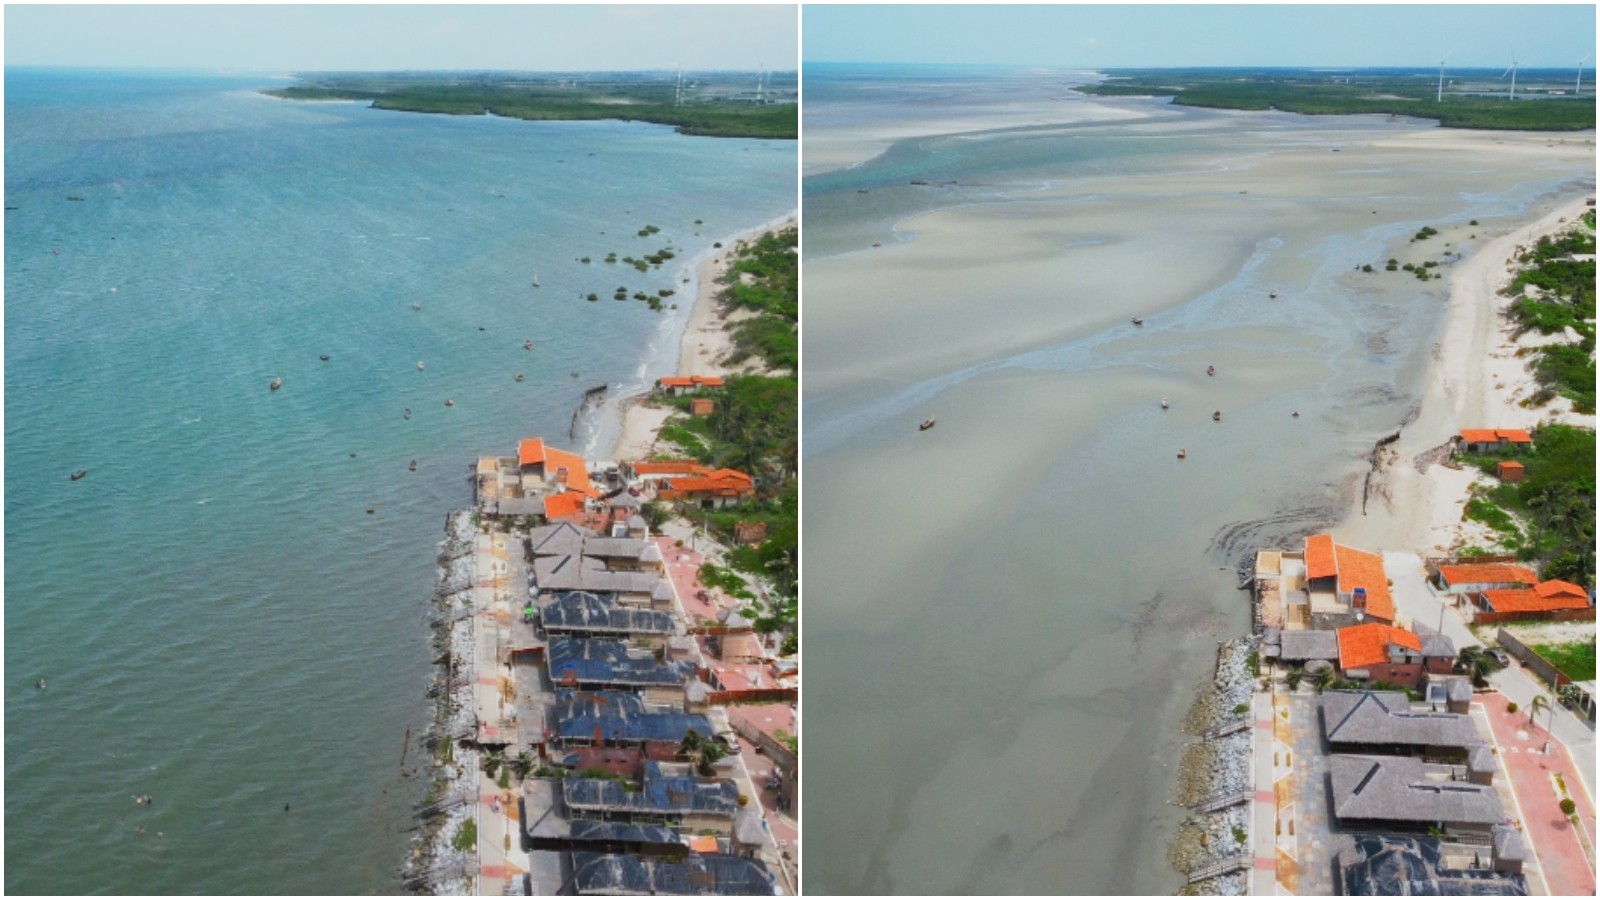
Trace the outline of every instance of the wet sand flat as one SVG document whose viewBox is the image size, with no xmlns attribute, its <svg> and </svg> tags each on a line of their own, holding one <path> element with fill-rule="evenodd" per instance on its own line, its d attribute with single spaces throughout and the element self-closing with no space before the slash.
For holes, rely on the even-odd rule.
<svg viewBox="0 0 1600 900">
<path fill-rule="evenodd" d="M 1119 115 L 1115 124 L 901 141 L 870 162 L 806 180 L 805 430 L 808 678 L 806 890 L 820 892 L 1170 893 L 1182 882 L 1165 857 L 1180 811 L 1171 807 L 1185 709 L 1211 671 L 1217 641 L 1248 630 L 1248 596 L 1235 590 L 1235 565 L 1242 552 L 1336 524 L 1352 506 L 1373 442 L 1416 416 L 1449 303 L 1449 276 L 1422 282 L 1383 263 L 1434 261 L 1445 274 L 1489 240 L 1593 190 L 1593 138 L 1444 132 L 1414 123 L 1197 112 L 1153 121 Z M 1423 224 L 1441 232 L 1424 242 L 1410 239 Z"/>
</svg>

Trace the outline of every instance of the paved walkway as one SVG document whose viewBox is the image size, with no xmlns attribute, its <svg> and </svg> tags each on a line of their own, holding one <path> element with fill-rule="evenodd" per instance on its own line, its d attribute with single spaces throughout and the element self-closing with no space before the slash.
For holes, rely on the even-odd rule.
<svg viewBox="0 0 1600 900">
<path fill-rule="evenodd" d="M 1552 741 L 1541 724 L 1529 727 L 1526 709 L 1519 705 L 1518 713 L 1507 712 L 1507 697 L 1490 694 L 1474 699 L 1473 706 L 1491 725 L 1502 769 L 1506 773 L 1520 809 L 1524 834 L 1552 896 L 1594 896 L 1596 889 L 1592 852 L 1595 828 L 1595 811 L 1592 803 L 1582 790 L 1572 790 L 1571 774 L 1578 768 L 1559 741 Z M 1560 792 L 1556 776 L 1566 783 L 1585 829 L 1575 829 L 1559 808 Z"/>
</svg>

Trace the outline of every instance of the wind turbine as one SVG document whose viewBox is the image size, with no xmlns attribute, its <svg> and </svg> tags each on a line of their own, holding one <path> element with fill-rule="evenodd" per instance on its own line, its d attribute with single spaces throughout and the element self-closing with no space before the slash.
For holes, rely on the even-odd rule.
<svg viewBox="0 0 1600 900">
<path fill-rule="evenodd" d="M 1439 73 L 1438 94 L 1436 98 L 1436 102 L 1442 102 L 1442 93 L 1444 69 L 1445 64 L 1450 57 L 1455 52 L 1455 47 L 1439 61 Z"/>
<path fill-rule="evenodd" d="M 1499 78 L 1503 80 L 1508 72 L 1511 76 L 1510 92 L 1507 100 L 1514 100 L 1516 77 L 1516 71 L 1518 63 L 1513 49 L 1511 66 Z"/>
<path fill-rule="evenodd" d="M 763 82 L 766 76 L 766 72 L 764 63 L 762 63 L 758 72 L 756 99 L 757 104 L 760 105 L 763 101 Z"/>
<path fill-rule="evenodd" d="M 1575 94 L 1581 94 L 1581 84 L 1582 64 L 1590 57 L 1587 55 L 1579 60 L 1578 59 L 1577 68 L 1578 68 L 1577 79 L 1575 86 Z"/>
<path fill-rule="evenodd" d="M 683 70 L 681 60 L 676 65 L 677 71 L 677 76 L 675 90 L 674 107 L 681 106 L 683 89 Z"/>
</svg>

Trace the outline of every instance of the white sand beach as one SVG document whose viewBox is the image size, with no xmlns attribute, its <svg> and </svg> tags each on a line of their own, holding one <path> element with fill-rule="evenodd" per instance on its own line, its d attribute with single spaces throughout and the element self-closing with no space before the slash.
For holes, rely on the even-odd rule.
<svg viewBox="0 0 1600 900">
<path fill-rule="evenodd" d="M 1589 208 L 1581 198 L 1489 242 L 1454 272 L 1450 280 L 1449 311 L 1417 420 L 1403 430 L 1384 469 L 1380 486 L 1388 498 L 1381 511 L 1373 507 L 1365 517 L 1356 508 L 1338 530 L 1342 538 L 1358 546 L 1435 554 L 1448 550 L 1463 539 L 1462 511 L 1477 472 L 1434 465 L 1421 474 L 1413 463 L 1416 456 L 1447 442 L 1462 428 L 1528 428 L 1548 420 L 1595 428 L 1595 416 L 1573 413 L 1570 402 L 1561 397 L 1540 408 L 1523 408 L 1518 401 L 1536 392 L 1537 384 L 1526 358 L 1517 358 L 1517 350 L 1551 340 L 1531 333 L 1515 341 L 1505 311 L 1514 298 L 1500 295 L 1515 273 L 1514 258 L 1519 249 L 1566 229 Z"/>
<path fill-rule="evenodd" d="M 756 239 L 767 232 L 792 227 L 798 222 L 797 212 L 785 216 L 720 239 L 721 248 L 711 248 L 691 263 L 695 275 L 696 295 L 681 341 L 677 375 L 722 375 L 760 369 L 756 361 L 746 361 L 736 366 L 727 365 L 726 356 L 733 346 L 727 325 L 739 317 L 739 312 L 724 313 L 716 299 L 721 290 L 721 280 L 731 263 L 732 252 L 739 244 Z M 622 430 L 610 457 L 615 460 L 646 459 L 651 454 L 658 431 L 674 410 L 652 403 L 648 393 L 622 400 Z"/>
</svg>

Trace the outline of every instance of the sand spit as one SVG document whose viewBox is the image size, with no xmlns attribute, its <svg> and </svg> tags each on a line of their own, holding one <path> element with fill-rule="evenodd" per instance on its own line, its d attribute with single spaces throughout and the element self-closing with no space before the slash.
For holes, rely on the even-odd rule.
<svg viewBox="0 0 1600 900">
<path fill-rule="evenodd" d="M 427 798 L 418 810 L 422 823 L 403 874 L 407 891 L 453 896 L 473 892 L 470 853 L 453 849 L 452 840 L 475 806 L 471 801 L 479 763 L 476 752 L 456 745 L 457 738 L 473 734 L 472 687 L 473 620 L 470 594 L 474 582 L 473 539 L 477 529 L 470 510 L 458 510 L 448 515 L 438 557 L 439 567 L 433 646 L 440 662 L 430 694 L 437 699 L 434 728 L 423 738 L 421 750 L 432 755 L 432 775 Z"/>
<path fill-rule="evenodd" d="M 755 227 L 723 238 L 689 265 L 696 273 L 696 294 L 693 307 L 681 340 L 677 375 L 723 375 L 760 370 L 758 360 L 748 360 L 736 366 L 727 365 L 726 359 L 733 346 L 729 326 L 741 317 L 738 312 L 722 309 L 716 298 L 722 288 L 721 280 L 731 265 L 733 253 L 740 244 L 758 239 L 765 233 L 794 227 L 799 222 L 795 212 Z M 610 457 L 615 460 L 647 459 L 652 452 L 657 434 L 665 421 L 675 410 L 654 404 L 647 392 L 621 399 L 622 430 Z"/>
</svg>

